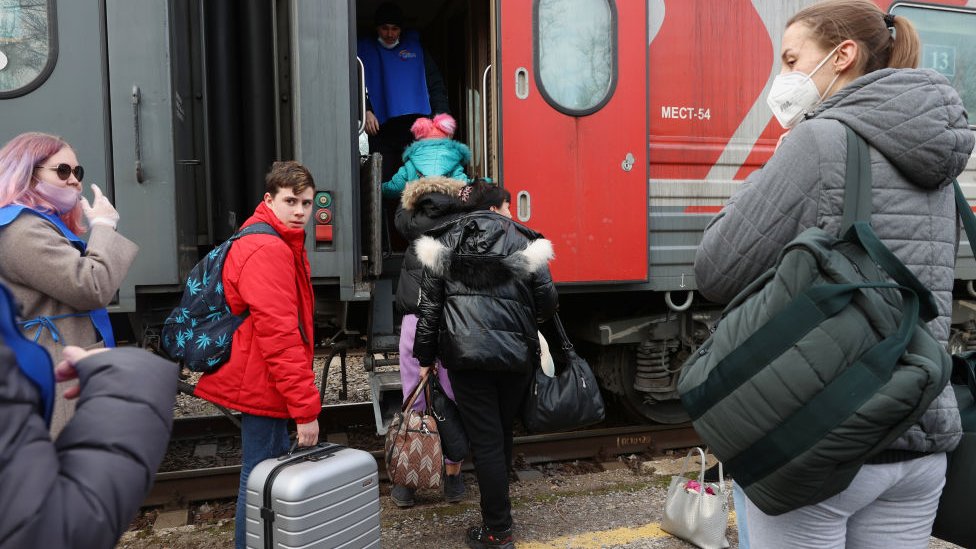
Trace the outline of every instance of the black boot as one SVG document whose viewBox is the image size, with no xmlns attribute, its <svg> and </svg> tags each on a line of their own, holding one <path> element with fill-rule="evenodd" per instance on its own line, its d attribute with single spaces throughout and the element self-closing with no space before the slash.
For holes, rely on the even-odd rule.
<svg viewBox="0 0 976 549">
<path fill-rule="evenodd" d="M 511 549 L 515 549 L 511 528 L 503 531 L 490 530 L 483 526 L 479 527 L 472 527 L 467 530 L 466 541 L 469 548 L 476 549 L 483 549 L 492 548 Z"/>
</svg>

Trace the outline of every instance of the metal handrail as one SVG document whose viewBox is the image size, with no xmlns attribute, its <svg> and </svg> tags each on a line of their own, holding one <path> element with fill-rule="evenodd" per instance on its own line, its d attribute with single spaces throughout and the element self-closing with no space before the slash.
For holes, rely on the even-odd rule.
<svg viewBox="0 0 976 549">
<path fill-rule="evenodd" d="M 488 74 L 493 67 L 490 63 L 483 72 L 481 97 L 482 103 L 482 109 L 483 153 L 482 176 L 488 178 L 488 119 L 487 80 Z"/>
</svg>

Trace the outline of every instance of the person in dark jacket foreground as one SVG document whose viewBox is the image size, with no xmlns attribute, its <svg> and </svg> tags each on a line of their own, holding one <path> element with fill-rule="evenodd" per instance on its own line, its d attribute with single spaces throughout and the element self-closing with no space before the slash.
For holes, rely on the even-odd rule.
<svg viewBox="0 0 976 549">
<path fill-rule="evenodd" d="M 469 548 L 513 547 L 511 505 L 509 498 L 508 469 L 512 459 L 512 422 L 521 407 L 535 367 L 540 368 L 538 325 L 553 317 L 559 302 L 547 263 L 553 258 L 552 244 L 537 233 L 494 211 L 476 211 L 433 229 L 416 242 L 416 253 L 423 267 L 420 290 L 419 317 L 413 351 L 421 366 L 428 369 L 438 358 L 447 369 L 472 449 L 481 497 L 482 526 L 469 528 L 465 537 Z"/>
<path fill-rule="evenodd" d="M 963 171 L 975 144 L 960 97 L 943 76 L 932 70 L 918 70 L 919 42 L 915 29 L 905 17 L 886 14 L 868 0 L 832 0 L 815 4 L 797 13 L 788 23 L 782 41 L 782 71 L 773 83 L 768 102 L 782 125 L 791 130 L 764 168 L 750 175 L 706 229 L 694 263 L 699 291 L 716 302 L 727 302 L 773 264 L 784 246 L 803 231 L 814 226 L 833 234 L 839 234 L 844 197 L 846 142 L 844 123 L 863 137 L 870 147 L 873 193 L 872 225 L 877 235 L 937 298 L 940 316 L 928 324 L 934 335 L 945 344 L 948 338 L 958 230 L 952 181 Z M 750 502 L 745 505 L 751 548 L 782 547 L 926 547 L 945 479 L 947 453 L 955 448 L 961 436 L 960 416 L 951 387 L 946 387 L 920 419 L 885 451 L 869 460 L 844 491 L 822 502 L 770 517 Z"/>
<path fill-rule="evenodd" d="M 150 489 L 169 440 L 178 375 L 177 365 L 137 348 L 84 350 L 71 345 L 62 349 L 62 361 L 53 370 L 49 356 L 40 346 L 24 338 L 14 327 L 13 301 L 8 290 L 0 285 L 0 418 L 0 544 L 0 548 L 112 548 L 126 530 Z M 65 391 L 65 398 L 78 398 L 76 412 L 53 443 L 48 432 L 54 401 L 55 382 L 78 378 L 80 384 Z"/>
</svg>

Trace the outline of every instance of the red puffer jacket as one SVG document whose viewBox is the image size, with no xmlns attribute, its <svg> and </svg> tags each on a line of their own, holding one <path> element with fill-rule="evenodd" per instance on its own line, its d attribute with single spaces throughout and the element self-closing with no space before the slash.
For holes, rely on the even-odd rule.
<svg viewBox="0 0 976 549">
<path fill-rule="evenodd" d="M 209 401 L 253 415 L 293 419 L 298 423 L 307 423 L 317 418 L 321 407 L 312 369 L 313 300 L 309 265 L 304 244 L 304 230 L 287 228 L 262 201 L 244 226 L 262 221 L 271 225 L 281 235 L 249 235 L 235 242 L 228 253 L 222 275 L 226 298 L 233 312 L 240 315 L 247 308 L 250 314 L 234 334 L 230 360 L 214 372 L 203 375 L 194 394 Z M 309 340 L 304 342 L 298 327 L 301 321 Z"/>
</svg>

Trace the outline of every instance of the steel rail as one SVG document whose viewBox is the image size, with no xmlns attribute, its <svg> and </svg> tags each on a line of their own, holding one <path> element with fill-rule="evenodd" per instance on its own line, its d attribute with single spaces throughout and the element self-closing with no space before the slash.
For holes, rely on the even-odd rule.
<svg viewBox="0 0 976 549">
<path fill-rule="evenodd" d="M 530 464 L 595 458 L 605 460 L 621 455 L 640 453 L 659 454 L 669 449 L 686 448 L 700 444 L 700 438 L 690 424 L 674 425 L 633 426 L 593 429 L 560 433 L 520 436 L 514 439 L 514 453 Z M 240 465 L 158 473 L 153 487 L 142 506 L 185 505 L 190 502 L 234 497 L 238 491 Z M 371 452 L 377 461 L 381 476 L 385 478 L 385 464 L 382 450 Z M 471 467 L 468 460 L 465 467 Z"/>
</svg>

